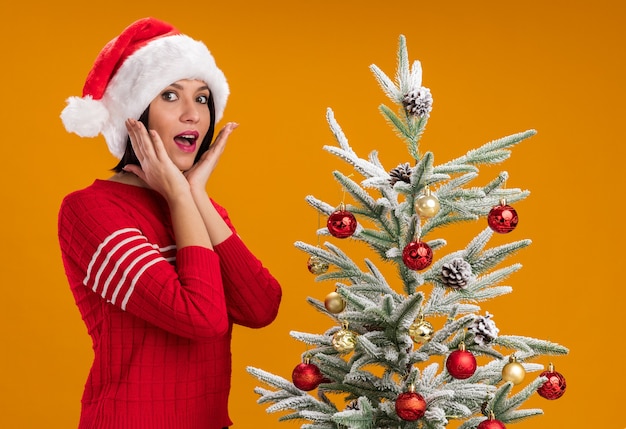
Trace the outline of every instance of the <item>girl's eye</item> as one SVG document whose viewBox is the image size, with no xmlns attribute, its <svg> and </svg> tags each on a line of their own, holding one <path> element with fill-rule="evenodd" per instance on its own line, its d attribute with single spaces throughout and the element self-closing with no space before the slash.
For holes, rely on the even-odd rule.
<svg viewBox="0 0 626 429">
<path fill-rule="evenodd" d="M 208 96 L 204 95 L 201 95 L 197 97 L 197 102 L 201 103 L 202 104 L 207 104 L 208 102 Z"/>
<path fill-rule="evenodd" d="M 178 99 L 178 98 L 175 92 L 171 91 L 167 91 L 161 94 L 162 98 L 167 101 L 174 101 Z"/>
</svg>

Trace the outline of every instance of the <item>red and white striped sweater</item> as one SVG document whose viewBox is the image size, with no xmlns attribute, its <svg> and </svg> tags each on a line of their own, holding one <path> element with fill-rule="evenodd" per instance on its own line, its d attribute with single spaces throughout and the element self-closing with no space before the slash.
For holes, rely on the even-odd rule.
<svg viewBox="0 0 626 429">
<path fill-rule="evenodd" d="M 156 191 L 110 181 L 97 180 L 90 186 L 67 196 L 60 207 L 58 231 L 63 262 L 72 292 L 93 343 L 94 361 L 84 390 L 79 429 L 220 429 L 232 424 L 227 409 L 231 372 L 230 340 L 233 323 L 254 328 L 266 326 L 276 317 L 281 297 L 280 285 L 248 249 L 235 232 L 225 210 L 213 203 L 234 233 L 213 250 L 192 246 L 176 250 L 167 203 Z"/>
</svg>

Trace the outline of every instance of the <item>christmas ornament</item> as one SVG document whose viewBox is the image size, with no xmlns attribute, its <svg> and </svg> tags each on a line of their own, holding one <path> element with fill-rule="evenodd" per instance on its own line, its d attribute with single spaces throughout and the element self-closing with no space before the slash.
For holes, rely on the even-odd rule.
<svg viewBox="0 0 626 429">
<path fill-rule="evenodd" d="M 472 275 L 472 269 L 470 264 L 462 258 L 454 258 L 450 261 L 442 265 L 441 276 L 444 284 L 455 289 L 464 289 Z"/>
<path fill-rule="evenodd" d="M 496 338 L 499 331 L 495 324 L 491 319 L 492 315 L 487 311 L 485 316 L 478 316 L 474 321 L 468 328 L 468 332 L 474 333 L 474 342 L 479 345 L 485 345 L 490 343 Z"/>
<path fill-rule="evenodd" d="M 429 89 L 425 87 L 418 87 L 420 88 L 411 89 L 403 98 L 403 106 L 409 115 L 421 117 L 428 117 L 432 109 L 433 100 Z"/>
<path fill-rule="evenodd" d="M 348 323 L 344 322 L 341 329 L 334 334 L 331 342 L 333 346 L 338 352 L 343 353 L 347 353 L 351 351 L 355 348 L 357 340 L 356 335 L 353 331 L 348 330 Z"/>
<path fill-rule="evenodd" d="M 400 164 L 389 172 L 389 182 L 391 186 L 400 181 L 406 183 L 410 183 L 410 177 L 412 173 L 412 169 L 409 163 L 403 163 L 405 164 Z"/>
<path fill-rule="evenodd" d="M 457 379 L 466 379 L 470 377 L 475 373 L 477 366 L 477 361 L 473 354 L 465 349 L 465 345 L 462 341 L 459 345 L 459 349 L 452 352 L 448 357 L 446 361 L 446 367 L 451 376 Z"/>
<path fill-rule="evenodd" d="M 506 429 L 506 426 L 500 421 L 495 419 L 493 412 L 489 412 L 489 417 L 488 419 L 481 422 L 477 427 L 477 429 Z"/>
<path fill-rule="evenodd" d="M 412 270 L 421 270 L 427 267 L 432 263 L 433 253 L 430 247 L 426 243 L 419 241 L 415 242 L 411 242 L 403 249 L 402 258 L 405 265 Z"/>
<path fill-rule="evenodd" d="M 415 201 L 415 210 L 418 215 L 423 218 L 430 218 L 434 216 L 438 213 L 440 208 L 440 204 L 438 198 L 434 195 L 432 195 L 430 189 L 426 187 L 425 193 L 419 196 Z"/>
<path fill-rule="evenodd" d="M 411 385 L 408 392 L 401 393 L 397 398 L 395 404 L 395 410 L 397 414 L 402 420 L 409 421 L 414 421 L 419 419 L 424 416 L 426 409 L 426 402 L 422 395 L 414 391 L 414 386 Z"/>
<path fill-rule="evenodd" d="M 522 382 L 525 376 L 525 370 L 522 364 L 519 363 L 514 355 L 509 357 L 509 362 L 503 367 L 502 372 L 502 380 L 507 381 L 513 382 L 513 384 L 518 384 Z"/>
<path fill-rule="evenodd" d="M 511 232 L 518 225 L 518 216 L 516 210 L 512 207 L 506 204 L 505 200 L 501 200 L 500 205 L 493 207 L 490 211 L 487 218 L 489 227 L 494 231 L 502 234 Z"/>
<path fill-rule="evenodd" d="M 309 358 L 305 358 L 303 362 L 297 365 L 292 372 L 292 377 L 293 383 L 298 389 L 306 391 L 315 390 L 324 379 L 324 377 L 318 367 L 314 364 L 310 363 Z"/>
<path fill-rule="evenodd" d="M 542 372 L 540 375 L 542 377 L 547 377 L 548 379 L 537 391 L 539 395 L 546 399 L 551 400 L 557 399 L 561 397 L 565 392 L 566 388 L 566 381 L 562 374 L 555 371 L 552 363 L 550 363 L 547 371 Z"/>
<path fill-rule="evenodd" d="M 326 296 L 324 303 L 326 309 L 331 313 L 336 314 L 342 312 L 345 308 L 346 304 L 341 295 L 334 291 Z"/>
<path fill-rule="evenodd" d="M 314 255 L 309 258 L 307 262 L 307 267 L 309 271 L 313 274 L 317 275 L 325 273 L 329 269 L 329 264 L 325 261 L 319 257 Z"/>
<path fill-rule="evenodd" d="M 434 333 L 434 329 L 431 323 L 424 320 L 424 318 L 421 314 L 418 319 L 416 319 L 410 327 L 408 331 L 409 335 L 415 343 L 422 344 L 427 342 L 431 340 Z"/>
<path fill-rule="evenodd" d="M 356 219 L 352 213 L 344 209 L 343 203 L 338 211 L 332 212 L 327 221 L 327 227 L 330 234 L 337 238 L 346 238 L 352 236 L 356 230 L 357 224 Z"/>
</svg>

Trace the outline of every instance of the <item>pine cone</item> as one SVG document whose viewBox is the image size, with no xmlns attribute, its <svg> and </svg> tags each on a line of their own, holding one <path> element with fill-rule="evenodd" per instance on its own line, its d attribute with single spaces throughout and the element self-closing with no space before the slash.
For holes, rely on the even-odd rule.
<svg viewBox="0 0 626 429">
<path fill-rule="evenodd" d="M 456 289 L 463 289 L 472 275 L 472 271 L 471 266 L 468 262 L 461 258 L 453 258 L 450 262 L 443 264 L 441 271 L 441 276 L 443 281 L 446 285 Z"/>
<path fill-rule="evenodd" d="M 491 319 L 492 315 L 486 311 L 486 316 L 480 316 L 468 327 L 468 331 L 474 334 L 475 336 L 474 340 L 476 344 L 483 345 L 491 343 L 497 337 L 499 330 Z"/>
<path fill-rule="evenodd" d="M 396 168 L 392 169 L 389 173 L 390 178 L 389 181 L 392 186 L 399 181 L 405 182 L 406 183 L 410 183 L 410 177 L 413 170 L 408 162 L 403 164 L 399 164 Z"/>
<path fill-rule="evenodd" d="M 353 400 L 353 401 L 346 405 L 346 410 L 359 410 L 359 405 L 357 400 Z"/>
<path fill-rule="evenodd" d="M 429 89 L 424 87 L 410 90 L 403 98 L 403 105 L 409 115 L 424 117 L 428 117 L 432 109 L 433 100 Z"/>
</svg>

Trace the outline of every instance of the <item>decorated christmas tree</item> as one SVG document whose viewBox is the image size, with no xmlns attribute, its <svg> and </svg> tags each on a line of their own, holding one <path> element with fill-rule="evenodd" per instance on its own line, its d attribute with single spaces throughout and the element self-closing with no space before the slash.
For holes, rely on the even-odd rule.
<svg viewBox="0 0 626 429">
<path fill-rule="evenodd" d="M 456 419 L 461 429 L 500 429 L 521 419 L 542 413 L 541 409 L 520 408 L 532 394 L 555 400 L 565 392 L 565 378 L 550 365 L 540 364 L 541 356 L 566 354 L 568 349 L 556 343 L 524 336 L 501 334 L 489 312 L 481 313 L 480 304 L 513 290 L 501 283 L 522 266 L 518 263 L 508 264 L 508 258 L 531 243 L 527 238 L 489 247 L 493 234 L 511 234 L 518 222 L 518 214 L 512 205 L 528 196 L 528 191 L 506 188 L 507 172 L 502 172 L 482 186 L 469 185 L 479 176 L 479 167 L 501 163 L 510 157 L 512 146 L 536 134 L 531 130 L 497 139 L 443 164 L 435 164 L 433 152 L 420 150 L 420 141 L 433 106 L 430 90 L 422 86 L 422 72 L 419 60 L 410 65 L 404 37 L 400 36 L 395 82 L 375 65 L 370 66 L 375 78 L 396 109 L 381 104 L 380 113 L 407 147 L 410 162 L 403 161 L 390 170 L 384 167 L 373 151 L 366 160 L 355 153 L 329 108 L 327 119 L 338 145 L 323 148 L 354 168 L 363 179 L 358 182 L 336 170 L 333 175 L 354 203 L 335 206 L 309 195 L 306 200 L 328 223 L 317 231 L 318 236 L 334 236 L 322 246 L 298 242 L 294 245 L 309 255 L 308 268 L 318 281 L 334 281 L 335 289 L 323 301 L 307 298 L 312 307 L 330 317 L 333 323 L 325 333 L 290 332 L 292 337 L 306 345 L 289 379 L 249 366 L 248 371 L 270 388 L 256 387 L 260 404 L 268 404 L 267 412 L 283 412 L 279 420 L 299 420 L 306 429 L 375 428 L 443 428 Z M 393 264 L 398 274 L 389 282 L 370 258 L 363 260 L 364 270 L 339 247 L 335 238 L 363 241 L 384 264 Z M 484 228 L 463 248 L 446 252 L 447 225 L 484 221 Z"/>
</svg>

